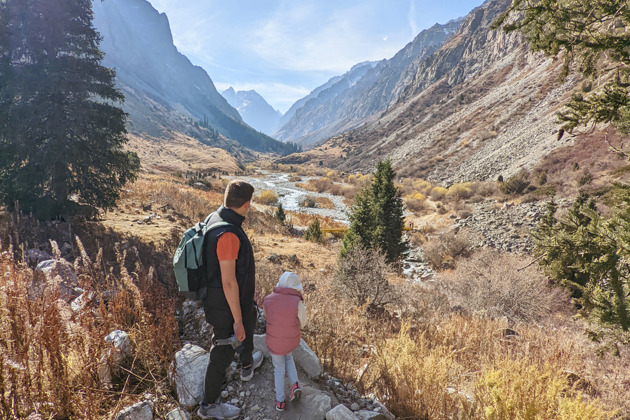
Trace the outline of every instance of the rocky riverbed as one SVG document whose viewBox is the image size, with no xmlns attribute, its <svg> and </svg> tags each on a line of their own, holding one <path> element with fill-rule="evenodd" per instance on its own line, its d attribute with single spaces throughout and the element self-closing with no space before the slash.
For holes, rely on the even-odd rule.
<svg viewBox="0 0 630 420">
<path fill-rule="evenodd" d="M 338 221 L 347 223 L 348 219 L 347 213 L 348 209 L 343 202 L 343 197 L 334 195 L 327 193 L 320 193 L 306 190 L 297 186 L 295 182 L 289 180 L 289 174 L 285 173 L 276 173 L 265 171 L 260 171 L 258 175 L 252 176 L 239 176 L 238 178 L 250 183 L 255 187 L 257 193 L 266 190 L 271 190 L 279 196 L 279 201 L 285 210 L 319 215 L 325 217 L 329 217 Z M 330 209 L 315 207 L 306 207 L 301 205 L 306 197 L 323 198 L 329 199 L 334 205 L 335 209 Z M 302 177 L 301 182 L 305 182 L 315 177 Z"/>
</svg>

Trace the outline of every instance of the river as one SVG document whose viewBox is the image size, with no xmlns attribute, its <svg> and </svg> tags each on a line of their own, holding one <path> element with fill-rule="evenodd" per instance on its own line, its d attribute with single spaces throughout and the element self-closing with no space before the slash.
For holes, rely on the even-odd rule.
<svg viewBox="0 0 630 420">
<path fill-rule="evenodd" d="M 257 194 L 265 190 L 271 190 L 279 196 L 279 201 L 285 210 L 318 215 L 325 217 L 329 217 L 339 222 L 348 223 L 347 207 L 343 202 L 343 197 L 327 193 L 320 193 L 306 190 L 297 186 L 296 183 L 289 180 L 289 174 L 280 172 L 279 173 L 264 171 L 260 171 L 256 176 L 239 176 L 237 177 L 253 185 Z M 328 199 L 335 205 L 334 209 L 304 207 L 300 205 L 307 196 L 316 198 L 321 196 Z M 302 177 L 299 183 L 303 183 L 309 180 L 318 177 Z"/>
<path fill-rule="evenodd" d="M 279 172 L 259 171 L 257 175 L 232 177 L 244 180 L 253 185 L 257 194 L 265 190 L 271 190 L 279 196 L 279 201 L 285 210 L 320 215 L 348 224 L 348 208 L 343 202 L 343 197 L 325 193 L 320 193 L 306 190 L 297 186 L 295 182 L 302 183 L 318 177 L 301 177 L 300 181 L 293 182 L 289 180 L 290 174 Z M 403 275 L 408 279 L 415 282 L 421 282 L 433 279 L 434 273 L 429 267 L 427 263 L 419 261 L 418 249 L 411 249 L 408 259 L 404 261 Z M 334 205 L 335 209 L 314 208 L 306 207 L 299 205 L 306 196 L 315 197 L 324 197 L 330 199 Z"/>
</svg>

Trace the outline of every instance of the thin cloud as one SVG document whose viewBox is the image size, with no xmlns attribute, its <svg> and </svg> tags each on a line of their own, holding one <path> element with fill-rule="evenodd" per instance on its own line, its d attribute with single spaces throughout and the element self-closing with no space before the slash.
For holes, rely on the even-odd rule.
<svg viewBox="0 0 630 420">
<path fill-rule="evenodd" d="M 315 2 L 295 2 L 287 0 L 243 0 L 239 2 L 225 2 L 218 0 L 149 0 L 158 11 L 167 13 L 172 29 L 174 42 L 179 51 L 206 70 L 213 81 L 221 81 L 224 89 L 231 85 L 240 90 L 256 89 L 272 105 L 283 110 L 331 77 L 344 73 L 357 63 L 365 61 L 375 61 L 391 57 L 413 38 L 423 28 L 463 15 L 483 0 L 447 0 L 437 3 L 426 0 L 395 0 L 389 3 L 378 0 L 323 0 Z"/>
<path fill-rule="evenodd" d="M 371 10 L 363 5 L 357 5 L 343 9 L 333 10 L 317 8 L 311 4 L 288 4 L 289 8 L 280 10 L 252 34 L 250 46 L 252 51 L 262 59 L 284 70 L 299 71 L 322 71 L 343 73 L 358 62 L 369 60 L 378 60 L 391 57 L 398 50 L 395 45 L 375 45 L 373 41 L 375 37 L 365 19 L 366 10 Z"/>
<path fill-rule="evenodd" d="M 411 31 L 412 37 L 415 37 L 419 32 L 418 26 L 416 20 L 416 11 L 415 2 L 414 0 L 410 0 L 410 4 L 408 16 L 408 19 Z"/>
</svg>

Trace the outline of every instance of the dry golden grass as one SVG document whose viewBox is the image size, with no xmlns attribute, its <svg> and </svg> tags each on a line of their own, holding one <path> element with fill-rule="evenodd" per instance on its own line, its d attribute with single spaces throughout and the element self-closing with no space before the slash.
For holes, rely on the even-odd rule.
<svg viewBox="0 0 630 420">
<path fill-rule="evenodd" d="M 200 171 L 213 170 L 234 173 L 242 170 L 237 160 L 223 149 L 202 144 L 197 140 L 179 133 L 174 133 L 172 137 L 168 140 L 147 138 L 129 134 L 128 148 L 137 153 L 141 160 L 143 169 L 152 173 L 168 174 L 177 171 Z"/>
<path fill-rule="evenodd" d="M 170 240 L 174 229 L 179 231 L 188 227 L 197 221 L 202 220 L 222 203 L 223 194 L 215 191 L 205 191 L 188 186 L 180 179 L 161 176 L 144 174 L 135 183 L 128 185 L 117 207 L 103 216 L 102 225 L 124 235 L 137 237 L 147 242 L 164 243 Z M 154 214 L 149 223 L 144 223 L 146 219 L 150 214 Z"/>
<path fill-rule="evenodd" d="M 312 199 L 315 203 L 318 208 L 329 209 L 335 209 L 335 206 L 331 199 L 330 199 L 326 197 L 312 197 Z"/>
<path fill-rule="evenodd" d="M 329 371 L 357 385 L 360 390 L 377 395 L 397 415 L 405 418 L 504 419 L 548 418 L 553 419 L 585 418 L 606 419 L 617 409 L 630 414 L 630 387 L 625 386 L 630 378 L 630 361 L 627 349 L 621 359 L 611 355 L 597 356 L 597 346 L 587 340 L 580 325 L 574 325 L 569 311 L 548 313 L 541 325 L 518 320 L 540 320 L 539 311 L 530 317 L 513 317 L 508 325 L 509 310 L 493 313 L 494 318 L 450 313 L 450 304 L 441 287 L 411 284 L 402 279 L 391 278 L 390 282 L 398 289 L 403 298 L 401 303 L 387 306 L 388 311 L 381 316 L 367 317 L 366 308 L 357 308 L 342 296 L 337 295 L 331 285 L 331 273 L 326 273 L 315 281 L 316 288 L 307 294 L 307 307 L 312 321 L 305 333 L 306 339 Z M 531 294 L 522 297 L 533 307 L 547 299 L 545 295 Z M 497 260 L 508 271 L 520 267 L 517 263 Z M 492 382 L 498 371 L 507 379 L 501 383 Z M 505 336 L 507 327 L 517 330 L 517 336 Z M 511 414 L 502 414 L 502 402 L 507 402 Z M 530 415 L 534 409 L 539 415 Z M 499 413 L 490 417 L 487 413 Z"/>
<path fill-rule="evenodd" d="M 306 227 L 310 225 L 315 219 L 320 219 L 320 224 L 322 229 L 347 228 L 346 224 L 335 220 L 329 217 L 323 217 L 311 214 L 290 211 L 286 211 L 287 217 L 287 224 L 289 224 L 300 227 Z"/>
<path fill-rule="evenodd" d="M 260 261 L 273 253 L 280 256 L 287 255 L 297 255 L 302 267 L 315 270 L 326 269 L 335 263 L 338 250 L 336 247 L 327 247 L 299 238 L 292 238 L 277 234 L 267 234 L 263 235 L 253 235 L 252 242 L 255 248 L 257 257 Z"/>
<path fill-rule="evenodd" d="M 381 314 L 366 314 L 366 308 L 357 308 L 331 287 L 340 243 L 317 244 L 291 236 L 288 228 L 274 219 L 270 213 L 251 210 L 244 226 L 253 243 L 257 262 L 257 300 L 269 294 L 283 270 L 295 271 L 302 277 L 310 323 L 303 335 L 329 372 L 357 385 L 360 391 L 377 395 L 397 416 L 411 418 L 494 419 L 597 419 L 610 418 L 606 410 L 621 409 L 620 414 L 630 415 L 630 360 L 627 349 L 622 349 L 622 357 L 597 356 L 597 348 L 584 337 L 581 326 L 562 314 L 539 324 L 519 322 L 520 318 L 508 325 L 500 313 L 492 314 L 494 318 L 449 313 L 451 304 L 440 288 L 425 284 L 412 284 L 394 275 L 387 277 L 404 298 Z M 4 312 L 0 319 L 0 418 L 25 417 L 37 408 L 44 416 L 79 418 L 109 417 L 147 391 L 166 399 L 155 407 L 162 418 L 173 404 L 173 393 L 164 376 L 179 342 L 174 318 L 173 281 L 166 256 L 173 252 L 173 235 L 160 246 L 146 244 L 159 242 L 166 233 L 160 222 L 130 231 L 121 215 L 145 214 L 142 205 L 173 215 L 178 233 L 216 208 L 222 200 L 221 193 L 194 189 L 178 179 L 144 176 L 125 193 L 117 211 L 106 214 L 102 224 L 72 227 L 83 232 L 91 255 L 101 255 L 90 260 L 84 251 L 76 264 L 84 289 L 101 293 L 112 286 L 117 292 L 114 299 L 75 321 L 81 338 L 71 339 L 61 320 L 63 311 L 53 302 L 28 303 L 23 286 L 1 289 L 10 280 L 17 284 L 27 284 L 33 273 L 5 253 L 0 254 L 0 306 Z M 97 380 L 96 359 L 104 347 L 103 336 L 116 327 L 127 330 L 134 341 L 134 358 L 115 368 L 115 388 L 105 390 Z M 12 234 L 14 249 L 28 240 L 26 232 L 40 231 L 45 227 L 24 224 L 23 228 L 4 228 L 2 238 Z M 438 230 L 449 225 L 448 217 L 434 214 L 417 219 L 416 228 L 425 225 Z M 308 226 L 316 216 L 286 212 L 294 225 Z M 329 219 L 321 219 L 323 228 L 345 226 Z M 127 245 L 127 257 L 116 253 L 116 242 Z M 509 339 L 503 334 L 507 326 L 519 333 Z M 20 370 L 19 364 L 28 359 L 30 370 Z M 540 410 L 538 417 L 528 415 L 529 409 Z M 43 385 L 60 384 L 56 389 Z M 269 260 L 271 253 L 279 257 Z"/>
<path fill-rule="evenodd" d="M 91 419 L 108 418 L 130 403 L 136 402 L 142 393 L 149 392 L 162 398 L 156 408 L 158 415 L 163 415 L 175 405 L 166 379 L 168 366 L 179 341 L 177 325 L 172 315 L 175 301 L 168 297 L 167 290 L 156 278 L 154 268 L 146 269 L 136 256 L 118 255 L 119 274 L 105 271 L 102 250 L 92 262 L 78 238 L 76 245 L 82 255 L 74 263 L 81 287 L 88 293 L 94 294 L 84 310 L 75 314 L 64 301 L 55 299 L 60 294 L 58 290 L 45 298 L 29 299 L 28 293 L 34 272 L 25 265 L 15 261 L 11 252 L 1 252 L 0 259 L 0 304 L 3 313 L 0 319 L 0 345 L 3 349 L 0 355 L 0 418 L 25 418 L 34 411 L 46 418 L 80 418 Z M 105 356 L 108 347 L 104 339 L 107 334 L 116 329 L 127 331 L 132 341 L 132 356 L 117 363 Z M 109 364 L 112 377 L 111 385 L 101 382 L 99 372 Z M 136 267 L 132 275 L 124 266 L 125 259 L 134 259 Z M 113 295 L 103 294 L 106 287 Z"/>
<path fill-rule="evenodd" d="M 410 332 L 408 325 L 404 324 L 397 336 L 388 339 L 377 349 L 372 370 L 367 369 L 366 380 L 379 390 L 379 394 L 388 395 L 390 404 L 399 408 L 398 415 L 434 419 L 448 418 L 465 419 L 560 419 L 577 418 L 610 419 L 614 413 L 603 400 L 592 395 L 587 396 L 579 392 L 580 383 L 570 385 L 566 367 L 580 365 L 579 354 L 567 343 L 545 340 L 543 331 L 530 330 L 531 336 L 514 339 L 504 339 L 496 333 L 501 330 L 501 324 L 490 321 L 454 317 L 441 323 L 440 329 L 426 330 L 415 336 Z M 536 346 L 545 343 L 545 349 Z"/>
</svg>

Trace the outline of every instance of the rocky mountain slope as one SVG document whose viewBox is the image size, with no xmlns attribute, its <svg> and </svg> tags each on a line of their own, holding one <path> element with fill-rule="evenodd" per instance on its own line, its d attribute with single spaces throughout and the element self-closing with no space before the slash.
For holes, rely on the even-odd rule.
<svg viewBox="0 0 630 420">
<path fill-rule="evenodd" d="M 301 108 L 308 102 L 312 100 L 325 102 L 325 98 L 332 95 L 335 96 L 355 85 L 356 81 L 362 77 L 371 68 L 375 67 L 378 62 L 363 62 L 352 67 L 350 71 L 343 75 L 334 77 L 328 80 L 325 84 L 320 86 L 315 89 L 305 97 L 295 102 L 290 108 L 282 117 L 278 123 L 279 129 L 288 123 L 294 116 L 297 110 Z M 328 92 L 319 99 L 320 94 L 325 91 Z M 276 133 L 275 136 L 282 137 L 282 133 Z"/>
<path fill-rule="evenodd" d="M 105 54 L 103 64 L 116 70 L 118 86 L 127 97 L 123 108 L 129 115 L 128 129 L 133 134 L 168 139 L 174 131 L 223 148 L 236 150 L 238 145 L 226 139 L 232 139 L 249 149 L 283 152 L 284 146 L 261 134 L 244 123 L 238 113 L 218 92 L 209 76 L 201 67 L 195 66 L 174 47 L 168 19 L 165 14 L 159 14 L 147 0 L 110 0 L 93 2 L 94 25 L 103 38 L 101 48 Z"/>
<path fill-rule="evenodd" d="M 509 4 L 510 0 L 489 0 L 466 17 L 459 30 L 437 51 L 425 59 L 409 77 L 397 103 L 378 118 L 353 131 L 336 137 L 305 155 L 292 157 L 293 161 L 317 160 L 349 170 L 369 170 L 377 160 L 387 157 L 391 159 L 402 175 L 413 175 L 450 183 L 459 181 L 496 179 L 498 175 L 509 176 L 525 169 L 530 169 L 553 150 L 571 143 L 574 137 L 566 135 L 560 140 L 555 115 L 579 81 L 572 79 L 563 84 L 558 83 L 561 63 L 539 54 L 533 54 L 519 35 L 491 29 L 490 25 Z"/>
<path fill-rule="evenodd" d="M 254 90 L 246 91 L 236 91 L 231 87 L 220 94 L 227 100 L 229 104 L 237 110 L 245 122 L 253 128 L 263 133 L 270 135 L 273 133 L 282 115 L 281 113 L 268 104 L 264 98 Z"/>
<path fill-rule="evenodd" d="M 305 146 L 311 146 L 329 137 L 359 126 L 372 116 L 385 110 L 396 102 L 399 95 L 409 83 L 424 59 L 439 49 L 458 28 L 462 20 L 455 20 L 443 25 L 438 24 L 422 32 L 410 43 L 389 60 L 362 63 L 355 66 L 346 74 L 331 80 L 294 105 L 281 122 L 282 126 L 274 136 L 283 141 L 292 141 Z"/>
</svg>

